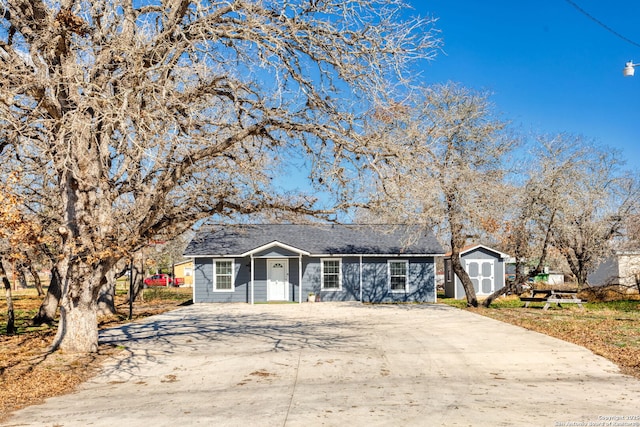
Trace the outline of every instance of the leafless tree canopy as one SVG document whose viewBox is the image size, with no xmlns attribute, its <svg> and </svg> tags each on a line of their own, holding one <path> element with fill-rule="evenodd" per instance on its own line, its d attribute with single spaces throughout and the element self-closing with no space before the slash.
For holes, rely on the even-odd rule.
<svg viewBox="0 0 640 427">
<path fill-rule="evenodd" d="M 508 171 L 506 156 L 518 142 L 505 132 L 506 123 L 496 118 L 487 94 L 470 90 L 454 83 L 425 88 L 408 102 L 386 106 L 377 110 L 369 135 L 380 144 L 380 151 L 371 160 L 370 168 L 380 178 L 370 208 L 378 215 L 398 221 L 418 222 L 429 228 L 444 227 L 441 238 L 447 240 L 451 249 L 454 271 L 464 284 L 469 304 L 477 305 L 473 286 L 468 276 L 459 263 L 458 252 L 482 230 L 497 227 L 501 220 L 503 207 L 506 203 L 504 179 Z"/>
<path fill-rule="evenodd" d="M 103 1 L 2 0 L 0 6 L 0 148 L 8 162 L 2 167 L 21 170 L 22 192 L 32 197 L 31 209 L 38 212 L 49 229 L 59 229 L 60 273 L 63 281 L 62 324 L 67 336 L 58 335 L 58 345 L 79 351 L 94 350 L 98 335 L 80 325 L 94 323 L 90 314 L 105 274 L 115 262 L 156 235 L 175 236 L 198 220 L 212 214 L 229 215 L 275 209 L 308 213 L 317 209 L 313 196 L 282 194 L 274 184 L 281 168 L 295 157 L 312 165 L 315 186 L 334 189 L 348 182 L 346 163 L 359 161 L 355 154 L 363 149 L 357 136 L 360 115 L 374 97 L 382 96 L 391 84 L 402 83 L 410 61 L 431 57 L 436 44 L 429 19 L 398 20 L 404 4 L 396 0 L 318 1 Z M 347 193 L 337 191 L 338 201 Z"/>
<path fill-rule="evenodd" d="M 599 261 L 609 254 L 617 237 L 621 236 L 626 220 L 638 210 L 638 180 L 624 171 L 619 154 L 607 147 L 600 147 L 581 136 L 560 134 L 553 137 L 540 138 L 536 160 L 542 170 L 530 179 L 530 190 L 535 197 L 535 208 L 532 218 L 546 237 L 548 243 L 563 255 L 579 286 L 586 286 L 588 273 L 596 267 Z"/>
</svg>

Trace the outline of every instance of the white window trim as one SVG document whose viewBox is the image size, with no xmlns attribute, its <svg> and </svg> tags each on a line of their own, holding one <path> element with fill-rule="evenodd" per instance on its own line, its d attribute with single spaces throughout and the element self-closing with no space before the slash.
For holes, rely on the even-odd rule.
<svg viewBox="0 0 640 427">
<path fill-rule="evenodd" d="M 388 285 L 388 288 L 391 293 L 404 293 L 408 292 L 409 286 L 409 260 L 397 260 L 388 260 L 387 263 Z M 402 290 L 396 289 L 395 290 L 391 288 L 391 263 L 405 263 L 405 289 Z"/>
<path fill-rule="evenodd" d="M 222 292 L 227 293 L 235 291 L 235 263 L 233 259 L 215 259 L 212 266 L 213 274 L 212 283 L 213 281 L 213 292 Z M 218 262 L 231 262 L 231 289 L 217 289 L 217 285 L 216 280 L 217 276 L 216 271 L 216 266 Z"/>
<path fill-rule="evenodd" d="M 320 289 L 323 291 L 342 291 L 342 258 L 322 258 L 320 265 Z M 324 279 L 324 261 L 338 261 L 338 288 L 325 288 Z"/>
</svg>

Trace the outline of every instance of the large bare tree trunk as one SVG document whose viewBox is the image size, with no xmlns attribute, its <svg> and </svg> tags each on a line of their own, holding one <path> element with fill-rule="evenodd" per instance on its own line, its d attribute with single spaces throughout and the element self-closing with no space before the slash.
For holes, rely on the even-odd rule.
<svg viewBox="0 0 640 427">
<path fill-rule="evenodd" d="M 496 298 L 509 292 L 512 292 L 517 289 L 516 281 L 512 283 L 508 283 L 503 287 L 495 291 L 491 294 L 483 301 L 482 306 L 488 308 Z"/>
<path fill-rule="evenodd" d="M 98 261 L 93 264 L 86 263 L 77 258 L 73 260 L 69 257 L 61 262 L 59 269 L 62 282 L 62 299 L 60 307 L 60 319 L 57 332 L 51 349 L 74 353 L 89 353 L 98 351 L 97 296 L 104 283 L 104 277 L 113 265 L 113 262 L 105 261 Z"/>
<path fill-rule="evenodd" d="M 28 285 L 25 273 L 25 267 L 24 263 L 21 262 L 16 264 L 15 272 L 21 289 L 27 289 Z"/>
<path fill-rule="evenodd" d="M 144 287 L 143 283 L 144 277 L 144 271 L 142 261 L 140 263 L 135 262 L 136 257 L 141 259 L 141 257 L 135 256 L 134 261 L 130 265 L 130 275 L 129 280 L 132 281 L 133 295 L 132 295 L 130 286 L 128 294 L 128 302 L 131 303 L 137 300 L 143 300 L 144 295 L 142 291 L 143 291 Z M 138 266 L 139 263 L 140 268 Z"/>
<path fill-rule="evenodd" d="M 46 296 L 41 304 L 37 315 L 33 318 L 33 322 L 35 325 L 48 324 L 52 324 L 55 319 L 61 296 L 60 276 L 57 268 L 53 267 L 51 271 L 51 275 L 50 284 Z"/>
<path fill-rule="evenodd" d="M 466 242 L 463 224 L 464 213 L 464 209 L 460 204 L 458 200 L 458 195 L 457 182 L 454 182 L 452 186 L 443 185 L 447 205 L 446 210 L 450 228 L 450 242 L 452 251 L 451 258 L 453 272 L 461 282 L 465 291 L 468 306 L 477 307 L 478 303 L 474 286 L 467 272 L 461 264 L 460 253 Z"/>
<path fill-rule="evenodd" d="M 63 302 L 60 308 L 60 321 L 57 332 L 52 345 L 52 350 L 60 350 L 64 352 L 75 353 L 90 353 L 97 352 L 98 348 L 98 339 L 97 316 L 96 303 L 90 300 L 87 295 L 83 295 L 80 299 L 73 301 L 69 298 L 63 298 Z"/>
<path fill-rule="evenodd" d="M 115 305 L 116 276 L 116 272 L 112 269 L 107 274 L 104 280 L 104 283 L 100 290 L 100 294 L 98 300 L 98 315 L 111 315 L 116 314 L 117 311 Z"/>
<path fill-rule="evenodd" d="M 38 293 L 38 296 L 43 296 L 45 295 L 40 278 L 38 273 L 31 262 L 29 261 L 28 260 L 27 267 L 32 276 L 34 280 L 34 284 Z"/>
<path fill-rule="evenodd" d="M 15 334 L 15 317 L 12 296 L 11 284 L 6 275 L 6 272 L 3 265 L 2 260 L 0 260 L 0 279 L 1 279 L 5 289 L 7 305 L 7 324 L 6 331 L 7 335 Z"/>
<path fill-rule="evenodd" d="M 468 306 L 478 307 L 478 303 L 474 287 L 472 282 L 466 270 L 462 267 L 459 251 L 460 253 L 460 248 L 456 247 L 452 249 L 452 253 L 451 257 L 452 267 L 455 274 L 461 282 L 465 291 Z"/>
</svg>

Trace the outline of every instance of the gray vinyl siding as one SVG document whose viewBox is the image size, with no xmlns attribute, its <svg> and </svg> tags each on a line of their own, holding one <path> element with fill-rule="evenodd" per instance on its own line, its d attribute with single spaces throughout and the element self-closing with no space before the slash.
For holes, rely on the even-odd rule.
<svg viewBox="0 0 640 427">
<path fill-rule="evenodd" d="M 367 259 L 363 266 L 363 281 L 366 285 L 363 288 L 363 302 L 380 303 L 419 302 L 436 302 L 435 275 L 435 263 L 433 258 L 411 258 L 405 259 L 400 257 L 398 258 L 373 258 Z M 388 261 L 408 261 L 408 270 L 407 275 L 408 285 L 406 291 L 402 292 L 392 292 L 389 287 Z"/>
<path fill-rule="evenodd" d="M 390 258 L 394 260 L 408 261 L 408 289 L 404 292 L 391 292 L 389 288 L 388 265 L 388 257 L 362 257 L 362 281 L 363 285 L 362 296 L 363 302 L 381 303 L 402 302 L 436 302 L 435 275 L 435 262 L 433 257 Z M 326 258 L 302 257 L 302 300 L 305 301 L 310 292 L 314 292 L 321 301 L 360 301 L 360 257 L 333 257 L 341 260 L 342 286 L 340 290 L 321 290 L 321 260 Z M 234 278 L 235 292 L 213 292 L 213 258 L 195 258 L 194 302 L 250 302 L 251 262 L 250 257 L 234 259 L 235 274 Z M 255 258 L 254 263 L 254 302 L 267 302 L 267 258 Z M 289 301 L 299 301 L 299 258 L 289 258 L 289 287 L 288 291 Z M 271 254 L 275 260 L 277 254 Z"/>
<path fill-rule="evenodd" d="M 303 300 L 311 291 L 319 296 L 320 301 L 359 301 L 360 297 L 359 282 L 360 284 L 359 267 L 359 257 L 334 257 L 333 259 L 340 259 L 342 272 L 342 288 L 339 290 L 321 290 L 321 265 L 322 259 L 332 259 L 326 256 L 326 258 L 305 258 L 303 264 Z"/>
<path fill-rule="evenodd" d="M 213 261 L 221 258 L 195 258 L 194 263 L 195 267 L 194 278 L 194 302 L 209 302 L 213 303 L 220 302 L 251 302 L 251 260 L 248 256 L 244 258 L 233 258 L 234 263 L 234 278 L 235 292 L 213 292 Z M 254 263 L 255 272 L 254 279 L 254 302 L 267 302 L 267 259 L 255 258 Z M 298 258 L 289 258 L 289 286 L 288 293 L 290 301 L 298 301 Z M 231 260 L 232 258 L 224 258 Z"/>
<path fill-rule="evenodd" d="M 400 302 L 436 302 L 434 258 L 430 257 L 420 258 L 403 258 L 363 257 L 362 264 L 362 281 L 363 285 L 362 296 L 363 302 L 381 303 Z M 358 257 L 342 258 L 342 289 L 338 291 L 328 290 L 321 290 L 320 265 L 321 259 L 309 259 L 304 267 L 303 286 L 303 295 L 313 292 L 320 297 L 320 301 L 360 301 L 360 261 Z M 389 288 L 388 260 L 408 260 L 408 289 L 404 292 L 392 292 Z"/>
<path fill-rule="evenodd" d="M 208 258 L 196 258 L 194 261 L 195 270 L 194 275 L 194 302 L 249 302 L 249 292 L 250 274 L 249 269 L 243 265 L 242 259 L 227 258 L 234 261 L 234 273 L 233 282 L 236 289 L 232 292 L 214 292 L 213 285 L 213 263 L 214 259 Z"/>
</svg>

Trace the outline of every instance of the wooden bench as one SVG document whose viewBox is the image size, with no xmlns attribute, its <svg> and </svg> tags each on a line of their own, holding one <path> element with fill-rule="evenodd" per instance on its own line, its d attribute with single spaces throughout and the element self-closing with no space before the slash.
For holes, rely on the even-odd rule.
<svg viewBox="0 0 640 427">
<path fill-rule="evenodd" d="M 520 297 L 520 300 L 524 302 L 525 302 L 524 308 L 525 307 L 529 307 L 529 304 L 532 302 L 546 302 L 548 298 L 544 297 Z"/>
<path fill-rule="evenodd" d="M 582 309 L 582 300 L 576 297 L 578 291 L 572 290 L 533 289 L 531 297 L 520 297 L 520 300 L 525 303 L 524 307 L 529 307 L 530 303 L 535 302 L 546 302 L 542 310 L 547 310 L 553 304 L 557 304 L 560 308 L 562 303 L 577 304 Z M 537 295 L 543 295 L 541 296 L 535 296 Z"/>
<path fill-rule="evenodd" d="M 557 304 L 560 308 L 561 307 L 561 303 L 568 303 L 577 304 L 579 308 L 583 309 L 582 302 L 584 302 L 580 299 L 576 298 L 569 298 L 555 297 L 555 295 L 552 295 L 551 297 L 546 300 L 547 301 L 544 307 L 543 306 L 543 310 L 547 310 L 550 306 L 553 303 Z"/>
</svg>

